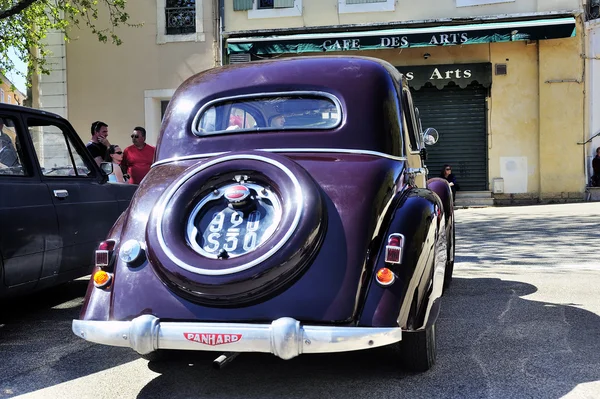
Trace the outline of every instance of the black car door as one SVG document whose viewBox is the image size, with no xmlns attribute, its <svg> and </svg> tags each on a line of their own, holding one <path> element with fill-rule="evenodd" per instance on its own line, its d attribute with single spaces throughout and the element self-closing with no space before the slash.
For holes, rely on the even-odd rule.
<svg viewBox="0 0 600 399">
<path fill-rule="evenodd" d="M 31 155 L 33 150 L 21 118 L 13 109 L 0 109 L 0 180 L 0 293 L 8 288 L 26 290 L 35 286 L 38 280 L 45 272 L 51 274 L 56 268 L 62 244 L 58 231 L 58 225 L 52 199 L 46 184 L 42 182 L 39 172 Z"/>
<path fill-rule="evenodd" d="M 85 274 L 91 270 L 94 249 L 105 237 L 120 213 L 114 191 L 105 183 L 105 179 L 71 126 L 61 120 L 36 116 L 27 118 L 27 127 L 35 147 L 36 158 L 41 170 L 42 180 L 48 187 L 57 215 L 60 237 L 63 243 L 59 272 L 74 277 Z"/>
</svg>

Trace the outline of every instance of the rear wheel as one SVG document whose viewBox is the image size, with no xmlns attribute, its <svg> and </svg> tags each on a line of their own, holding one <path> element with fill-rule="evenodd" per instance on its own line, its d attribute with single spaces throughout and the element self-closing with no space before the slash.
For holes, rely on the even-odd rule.
<svg viewBox="0 0 600 399">
<path fill-rule="evenodd" d="M 399 344 L 402 368 L 408 371 L 417 372 L 423 372 L 429 370 L 435 362 L 437 352 L 435 330 L 435 324 L 423 330 L 403 332 L 402 340 Z"/>
<path fill-rule="evenodd" d="M 454 220 L 452 220 L 452 228 L 448 244 L 448 252 L 445 270 L 444 279 L 444 285 L 443 287 L 444 291 L 450 286 L 452 279 L 454 265 L 455 249 L 455 227 Z"/>
</svg>

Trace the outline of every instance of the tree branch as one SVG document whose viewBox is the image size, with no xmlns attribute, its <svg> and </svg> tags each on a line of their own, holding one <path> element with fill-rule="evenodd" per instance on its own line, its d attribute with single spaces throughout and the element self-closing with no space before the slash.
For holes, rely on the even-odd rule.
<svg viewBox="0 0 600 399">
<path fill-rule="evenodd" d="M 14 15 L 18 14 L 39 0 L 21 0 L 12 7 L 6 10 L 0 11 L 0 19 L 3 19 L 8 18 Z"/>
</svg>

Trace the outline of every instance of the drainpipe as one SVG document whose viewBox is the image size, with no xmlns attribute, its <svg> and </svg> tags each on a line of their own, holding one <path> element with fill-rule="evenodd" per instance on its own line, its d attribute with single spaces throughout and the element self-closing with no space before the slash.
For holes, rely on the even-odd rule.
<svg viewBox="0 0 600 399">
<path fill-rule="evenodd" d="M 219 11 L 218 13 L 219 17 L 218 21 L 219 29 L 218 33 L 219 47 L 219 65 L 223 65 L 224 56 L 224 52 L 223 33 L 225 29 L 225 24 L 224 20 L 225 14 L 224 0 L 218 0 L 219 7 Z"/>
<path fill-rule="evenodd" d="M 582 33 L 581 35 L 582 39 L 581 45 L 583 57 L 582 58 L 582 70 L 583 96 L 583 133 L 582 138 L 584 142 L 586 140 L 586 136 L 590 136 L 589 132 L 591 125 L 588 121 L 587 117 L 590 111 L 591 111 L 588 106 L 587 97 L 592 95 L 592 90 L 588 90 L 589 83 L 586 74 L 586 66 L 587 62 L 585 55 L 588 54 L 587 34 L 586 30 L 585 19 L 581 14 L 579 20 L 580 21 Z M 588 175 L 587 146 L 583 144 L 582 148 L 584 167 L 584 175 L 585 179 L 584 184 L 584 192 L 587 190 L 589 179 Z"/>
</svg>

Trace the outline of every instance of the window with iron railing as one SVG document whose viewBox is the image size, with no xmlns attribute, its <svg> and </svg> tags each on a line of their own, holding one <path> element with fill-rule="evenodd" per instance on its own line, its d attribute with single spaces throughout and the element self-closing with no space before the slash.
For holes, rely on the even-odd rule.
<svg viewBox="0 0 600 399">
<path fill-rule="evenodd" d="M 292 8 L 294 7 L 294 0 L 256 0 L 256 9 L 259 10 L 275 9 Z M 252 10 L 254 7 L 254 0 L 233 0 L 234 11 L 239 11 Z"/>
<path fill-rule="evenodd" d="M 187 34 L 196 32 L 196 4 L 195 0 L 166 0 L 165 14 L 166 22 L 166 35 L 176 35 Z"/>
</svg>

